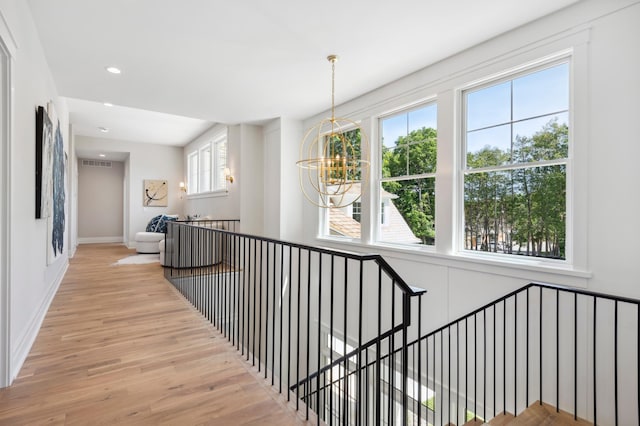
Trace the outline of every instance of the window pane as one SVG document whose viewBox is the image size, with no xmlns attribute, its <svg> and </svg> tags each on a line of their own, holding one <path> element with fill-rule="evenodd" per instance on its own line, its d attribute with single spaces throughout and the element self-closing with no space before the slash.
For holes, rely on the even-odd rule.
<svg viewBox="0 0 640 426">
<path fill-rule="evenodd" d="M 511 143 L 511 126 L 509 124 L 471 132 L 467 136 L 467 168 L 473 168 L 504 165 L 510 161 Z"/>
<path fill-rule="evenodd" d="M 211 164 L 212 160 L 211 151 L 211 147 L 209 146 L 200 151 L 201 168 L 200 175 L 200 192 L 207 192 L 211 190 Z"/>
<path fill-rule="evenodd" d="M 524 76 L 513 80 L 513 120 L 518 120 L 568 110 L 569 100 L 569 63 L 565 63 Z"/>
<path fill-rule="evenodd" d="M 464 215 L 464 248 L 469 250 L 561 259 L 565 259 L 566 199 L 566 165 L 523 168 L 511 170 L 468 174 L 465 178 Z"/>
<path fill-rule="evenodd" d="M 227 166 L 227 145 L 226 140 L 222 141 L 216 142 L 214 146 L 215 150 L 215 176 L 214 189 L 226 189 L 226 177 L 224 171 Z"/>
<path fill-rule="evenodd" d="M 505 82 L 500 84 L 495 85 L 475 91 L 467 93 L 466 98 L 467 131 L 471 131 L 482 128 L 506 123 L 511 121 L 511 112 L 510 108 L 511 102 L 511 86 L 510 82 Z"/>
<path fill-rule="evenodd" d="M 408 244 L 424 244 L 433 245 L 435 241 L 435 178 L 425 178 L 421 179 L 402 180 L 387 182 L 383 182 L 380 194 L 382 214 L 380 216 L 380 240 L 386 242 Z"/>
<path fill-rule="evenodd" d="M 188 177 L 188 193 L 193 194 L 198 192 L 198 182 L 199 178 L 198 169 L 198 152 L 190 154 L 188 164 L 189 168 Z"/>
<path fill-rule="evenodd" d="M 513 127 L 515 137 L 513 147 L 513 157 L 512 162 L 519 163 L 560 159 L 568 157 L 568 126 L 567 122 L 568 114 L 564 113 L 549 117 L 547 116 L 515 123 Z"/>
<path fill-rule="evenodd" d="M 403 112 L 381 120 L 382 136 L 382 177 L 395 177 L 435 173 L 436 169 L 437 137 L 437 107 L 434 103 L 414 110 Z"/>
</svg>

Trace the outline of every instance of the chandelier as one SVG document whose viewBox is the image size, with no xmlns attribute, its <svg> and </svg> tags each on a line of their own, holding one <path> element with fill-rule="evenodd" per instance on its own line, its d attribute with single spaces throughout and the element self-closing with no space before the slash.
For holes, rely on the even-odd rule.
<svg viewBox="0 0 640 426">
<path fill-rule="evenodd" d="M 300 160 L 296 163 L 299 168 L 300 185 L 304 195 L 312 203 L 319 207 L 326 208 L 339 208 L 348 206 L 359 200 L 361 196 L 361 182 L 368 181 L 369 162 L 366 158 L 368 154 L 368 138 L 357 123 L 348 119 L 335 117 L 335 63 L 338 57 L 334 55 L 327 56 L 332 68 L 331 93 L 331 118 L 324 119 L 314 126 L 305 134 L 300 147 Z"/>
</svg>

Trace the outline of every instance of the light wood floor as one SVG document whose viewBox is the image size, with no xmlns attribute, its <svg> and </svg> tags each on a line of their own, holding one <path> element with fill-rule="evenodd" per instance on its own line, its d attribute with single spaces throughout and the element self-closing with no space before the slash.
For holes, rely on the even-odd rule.
<svg viewBox="0 0 640 426">
<path fill-rule="evenodd" d="M 81 245 L 77 251 L 48 313 L 35 343 L 18 377 L 11 387 L 0 390 L 0 425 L 48 424 L 91 425 L 97 424 L 244 425 L 292 425 L 305 423 L 293 409 L 259 377 L 226 340 L 195 311 L 163 277 L 160 264 L 111 266 L 118 259 L 135 253 L 121 245 Z"/>
</svg>

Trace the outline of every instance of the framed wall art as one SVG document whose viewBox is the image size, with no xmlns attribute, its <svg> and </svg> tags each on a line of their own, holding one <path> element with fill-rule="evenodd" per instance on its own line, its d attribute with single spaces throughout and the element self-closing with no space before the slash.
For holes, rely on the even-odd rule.
<svg viewBox="0 0 640 426">
<path fill-rule="evenodd" d="M 168 185 L 166 180 L 144 180 L 143 197 L 143 205 L 149 207 L 166 207 L 168 204 Z"/>
</svg>

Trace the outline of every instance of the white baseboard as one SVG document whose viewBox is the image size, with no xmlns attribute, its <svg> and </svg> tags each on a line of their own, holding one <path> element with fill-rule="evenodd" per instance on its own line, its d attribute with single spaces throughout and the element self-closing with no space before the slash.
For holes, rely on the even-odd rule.
<svg viewBox="0 0 640 426">
<path fill-rule="evenodd" d="M 11 355 L 11 372 L 10 383 L 16 378 L 26 359 L 36 338 L 53 299 L 56 294 L 69 266 L 68 260 L 66 260 L 66 264 L 55 279 L 47 294 L 38 310 L 32 318 L 25 333 L 17 344 Z"/>
<path fill-rule="evenodd" d="M 123 239 L 122 235 L 117 237 L 88 237 L 78 238 L 78 244 L 83 244 L 104 243 L 123 243 Z"/>
</svg>

